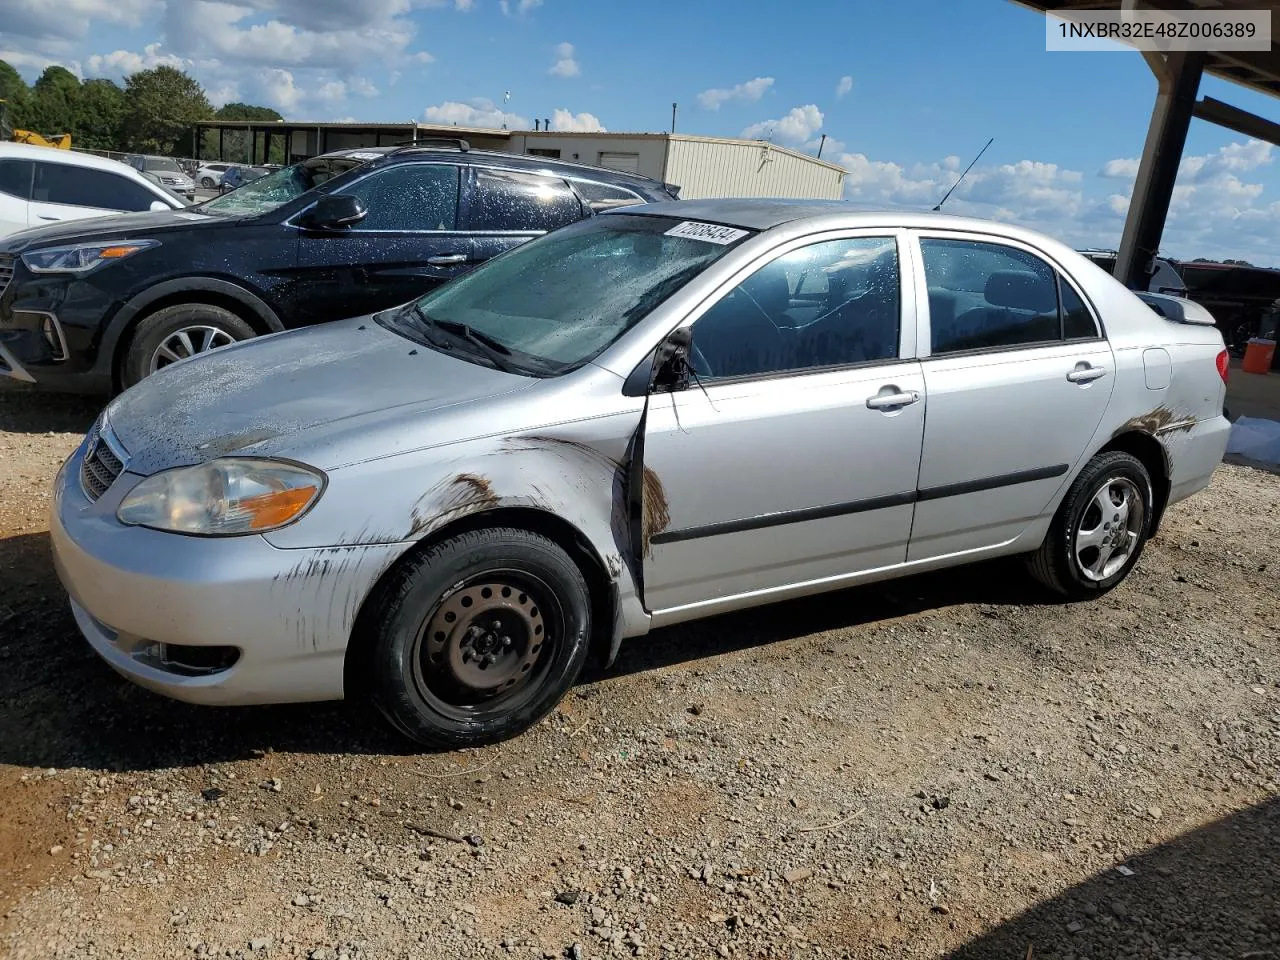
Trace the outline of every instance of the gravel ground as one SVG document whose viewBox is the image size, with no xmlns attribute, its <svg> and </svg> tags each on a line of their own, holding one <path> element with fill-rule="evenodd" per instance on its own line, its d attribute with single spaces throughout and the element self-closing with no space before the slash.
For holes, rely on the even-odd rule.
<svg viewBox="0 0 1280 960">
<path fill-rule="evenodd" d="M 94 403 L 0 390 L 0 920 L 0 956 L 32 959 L 131 956 L 199 958 L 705 957 L 1280 958 L 1280 476 L 1224 465 L 1209 490 L 1176 507 L 1127 584 L 1093 604 L 1046 604 L 1010 563 L 939 573 L 662 631 L 626 646 L 616 668 L 581 685 L 546 722 L 518 740 L 476 751 L 420 755 L 357 705 L 219 710 L 174 704 L 126 684 L 97 661 L 78 637 L 49 564 L 47 534 L 48 481 L 95 414 Z"/>
</svg>

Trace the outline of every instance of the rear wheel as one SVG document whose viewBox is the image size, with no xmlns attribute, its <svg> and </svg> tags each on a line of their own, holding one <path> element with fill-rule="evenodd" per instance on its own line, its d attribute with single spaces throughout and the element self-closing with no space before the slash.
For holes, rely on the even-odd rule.
<svg viewBox="0 0 1280 960">
<path fill-rule="evenodd" d="M 588 654 L 591 598 L 583 574 L 565 552 L 544 537 L 514 528 L 494 528 L 465 533 L 429 548 L 406 563 L 383 588 L 367 622 L 373 700 L 394 727 L 416 741 L 433 747 L 456 748 L 497 742 L 526 730 L 552 709 L 579 676 Z"/>
<path fill-rule="evenodd" d="M 172 363 L 255 336 L 253 328 L 239 316 L 224 308 L 208 304 L 180 304 L 164 308 L 143 319 L 134 331 L 122 365 L 121 378 L 124 387 L 132 386 L 156 371 Z"/>
<path fill-rule="evenodd" d="M 202 178 L 200 182 L 201 187 L 205 189 L 212 189 L 215 185 L 213 178 L 207 177 Z"/>
<path fill-rule="evenodd" d="M 1150 476 L 1141 462 L 1125 452 L 1107 452 L 1094 457 L 1072 484 L 1040 548 L 1030 558 L 1030 569 L 1035 578 L 1055 592 L 1074 599 L 1084 599 L 1102 594 L 1120 583 L 1137 563 L 1151 530 L 1153 500 Z"/>
</svg>

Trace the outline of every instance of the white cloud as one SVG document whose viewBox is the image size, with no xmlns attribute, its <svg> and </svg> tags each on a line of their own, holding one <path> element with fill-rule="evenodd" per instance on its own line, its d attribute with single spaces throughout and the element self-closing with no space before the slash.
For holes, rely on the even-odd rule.
<svg viewBox="0 0 1280 960">
<path fill-rule="evenodd" d="M 502 13 L 507 16 L 511 16 L 514 14 L 522 15 L 543 5 L 543 0 L 517 0 L 514 4 L 508 0 L 499 0 L 499 6 Z"/>
<path fill-rule="evenodd" d="M 709 110 L 718 110 L 722 104 L 729 101 L 752 102 L 760 100 L 763 95 L 774 83 L 774 77 L 758 77 L 729 88 L 714 88 L 703 91 L 697 95 L 698 104 Z"/>
<path fill-rule="evenodd" d="M 1139 166 L 1139 160 L 1130 158 L 1118 158 L 1107 161 L 1100 172 L 1100 176 L 1113 179 L 1135 179 Z"/>
<path fill-rule="evenodd" d="M 146 16 L 161 8 L 163 0 L 3 0 L 3 17 L 0 27 L 7 38 L 17 36 L 43 40 L 74 40 L 88 36 L 91 23 L 98 21 L 130 27 L 139 27 Z"/>
<path fill-rule="evenodd" d="M 455 9 L 462 12 L 471 12 L 474 8 L 475 0 L 455 0 Z"/>
<path fill-rule="evenodd" d="M 38 74 L 50 66 L 63 66 L 78 77 L 83 78 L 83 69 L 79 62 L 66 60 L 60 57 L 50 57 L 24 50 L 8 49 L 0 49 L 0 60 L 4 60 L 21 73 Z"/>
<path fill-rule="evenodd" d="M 269 69 L 262 72 L 259 87 L 261 94 L 266 100 L 268 105 L 275 107 L 283 113 L 287 113 L 296 109 L 303 98 L 303 91 L 296 86 L 293 74 L 289 71 L 282 69 Z"/>
<path fill-rule="evenodd" d="M 117 50 L 108 54 L 90 56 L 85 63 L 85 72 L 88 77 L 122 78 L 132 73 L 161 66 L 168 66 L 184 71 L 192 68 L 193 63 L 173 54 L 162 52 L 160 43 L 154 43 L 146 46 L 141 54 L 124 50 Z"/>
<path fill-rule="evenodd" d="M 590 113 L 584 112 L 575 115 L 566 109 L 558 108 L 553 111 L 551 129 L 556 131 L 575 132 L 605 132 L 606 128 L 601 123 L 599 118 Z"/>
<path fill-rule="evenodd" d="M 771 139 L 782 143 L 796 145 L 809 141 L 820 130 L 825 116 L 814 103 L 792 108 L 785 117 L 775 120 L 766 120 L 749 126 L 743 130 L 741 136 L 747 139 Z"/>
<path fill-rule="evenodd" d="M 527 129 L 529 125 L 528 121 L 520 115 L 502 110 L 490 100 L 483 98 L 476 98 L 468 102 L 449 101 L 426 108 L 424 116 L 426 121 L 431 123 L 491 128 Z"/>
<path fill-rule="evenodd" d="M 555 49 L 555 62 L 549 71 L 551 75 L 564 78 L 570 78 L 580 76 L 580 67 L 575 58 L 575 49 L 573 44 L 566 42 L 557 45 Z"/>
<path fill-rule="evenodd" d="M 835 91 L 837 99 L 841 98 L 850 93 L 853 87 L 853 78 L 847 75 L 840 78 Z"/>
</svg>

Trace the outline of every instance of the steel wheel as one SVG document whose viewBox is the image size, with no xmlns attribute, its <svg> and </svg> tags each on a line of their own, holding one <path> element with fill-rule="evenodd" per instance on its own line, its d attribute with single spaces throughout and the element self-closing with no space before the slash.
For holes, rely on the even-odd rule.
<svg viewBox="0 0 1280 960">
<path fill-rule="evenodd" d="M 1074 537 L 1073 552 L 1080 574 L 1090 581 L 1098 582 L 1108 579 L 1123 568 L 1140 544 L 1144 529 L 1145 517 L 1143 497 L 1135 483 L 1127 477 L 1109 477 L 1094 493 L 1088 506 L 1081 515 Z"/>
<path fill-rule="evenodd" d="M 237 342 L 235 337 L 226 331 L 214 326 L 202 325 L 182 328 L 168 335 L 154 351 L 150 360 L 149 372 L 152 373 L 169 364 L 186 358 Z"/>
<path fill-rule="evenodd" d="M 427 618 L 416 639 L 412 658 L 413 680 L 419 695 L 441 713 L 457 718 L 477 718 L 518 709 L 538 687 L 541 675 L 556 655 L 556 646 L 561 642 L 563 617 L 550 587 L 529 573 L 512 570 L 490 570 L 457 584 L 441 598 Z"/>
</svg>

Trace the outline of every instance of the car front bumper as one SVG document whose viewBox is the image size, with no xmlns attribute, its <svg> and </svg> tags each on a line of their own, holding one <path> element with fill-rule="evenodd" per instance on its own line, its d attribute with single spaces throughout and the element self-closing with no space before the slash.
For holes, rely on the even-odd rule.
<svg viewBox="0 0 1280 960">
<path fill-rule="evenodd" d="M 376 581 L 405 549 L 394 544 L 280 550 L 258 535 L 226 538 L 190 537 L 123 525 L 114 518 L 121 497 L 142 478 L 124 472 L 97 502 L 90 501 L 78 482 L 84 446 L 66 461 L 55 482 L 50 534 L 57 573 L 69 594 L 76 622 L 94 650 L 121 675 L 154 691 L 187 702 L 222 705 L 280 703 L 342 698 L 345 654 L 355 618 Z"/>
</svg>

